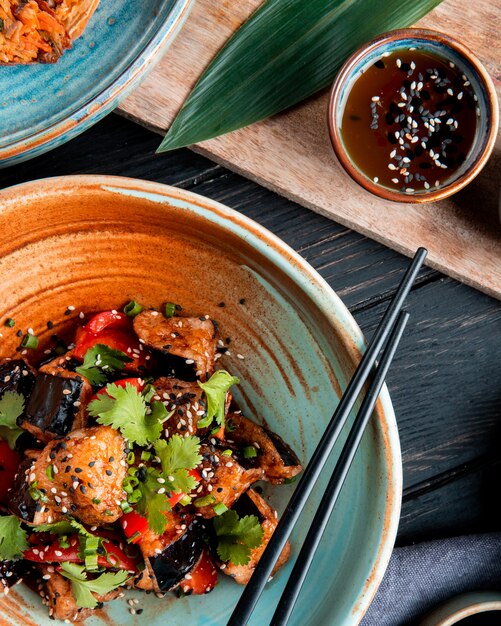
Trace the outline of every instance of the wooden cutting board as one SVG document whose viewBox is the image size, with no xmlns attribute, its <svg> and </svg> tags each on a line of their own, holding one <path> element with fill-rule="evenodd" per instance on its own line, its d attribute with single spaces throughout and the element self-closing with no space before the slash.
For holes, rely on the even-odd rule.
<svg viewBox="0 0 501 626">
<path fill-rule="evenodd" d="M 412 205 L 388 202 L 374 197 L 351 181 L 338 164 L 331 148 L 326 125 L 327 93 L 324 92 L 285 113 L 222 137 L 194 146 L 194 150 L 305 206 L 370 237 L 404 254 L 411 255 L 419 245 L 429 249 L 428 265 L 501 300 L 501 229 L 499 215 L 501 156 L 501 142 L 499 138 L 493 155 L 481 175 L 467 188 L 449 199 L 434 204 Z M 164 135 L 190 90 L 208 63 L 228 38 L 260 4 L 260 0 L 197 0 L 182 32 L 164 57 L 140 86 L 118 109 L 122 114 Z M 477 53 L 493 77 L 499 94 L 501 79 L 499 64 L 501 48 L 498 27 L 500 6 L 498 0 L 446 0 L 420 22 L 419 26 L 440 30 L 457 37 Z"/>
</svg>

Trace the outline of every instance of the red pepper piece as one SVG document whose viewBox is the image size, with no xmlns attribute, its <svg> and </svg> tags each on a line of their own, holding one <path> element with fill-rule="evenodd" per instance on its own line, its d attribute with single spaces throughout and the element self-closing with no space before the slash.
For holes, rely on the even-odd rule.
<svg viewBox="0 0 501 626">
<path fill-rule="evenodd" d="M 133 329 L 132 320 L 124 314 L 110 311 L 106 311 L 96 315 L 82 328 L 77 331 L 75 341 L 76 345 L 73 351 L 73 357 L 83 362 L 86 353 L 89 349 L 98 344 L 106 345 L 113 349 L 121 351 L 133 360 L 125 365 L 124 369 L 128 371 L 136 371 L 140 369 L 151 367 L 151 351 L 141 344 Z"/>
<path fill-rule="evenodd" d="M 85 561 L 80 555 L 80 541 L 78 535 L 74 535 L 68 538 L 69 547 L 62 547 L 59 539 L 48 546 L 42 545 L 37 545 L 33 546 L 24 552 L 24 559 L 35 562 L 41 563 L 72 562 L 81 563 Z M 135 555 L 128 555 L 121 548 L 110 541 L 104 541 L 103 546 L 107 552 L 107 556 L 98 555 L 98 566 L 106 568 L 111 568 L 124 569 L 128 571 L 138 571 L 138 565 L 140 561 L 139 554 Z"/>
<path fill-rule="evenodd" d="M 190 573 L 180 584 L 181 589 L 186 593 L 200 594 L 204 594 L 213 590 L 217 582 L 218 576 L 218 572 L 210 555 L 207 550 L 204 550 L 199 562 Z"/>
<path fill-rule="evenodd" d="M 146 385 L 143 379 L 139 378 L 127 378 L 113 381 L 116 386 L 125 388 L 127 384 L 129 384 L 140 392 L 141 392 L 145 389 Z M 105 387 L 96 392 L 90 399 L 89 403 L 97 399 L 102 395 L 108 395 Z"/>
</svg>

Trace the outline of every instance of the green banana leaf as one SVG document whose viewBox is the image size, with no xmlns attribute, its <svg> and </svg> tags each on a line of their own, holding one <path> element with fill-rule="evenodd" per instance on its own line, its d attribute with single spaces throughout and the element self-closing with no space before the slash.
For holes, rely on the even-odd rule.
<svg viewBox="0 0 501 626">
<path fill-rule="evenodd" d="M 197 143 L 243 127 L 277 113 L 303 100 L 331 83 L 337 71 L 349 55 L 363 43 L 385 31 L 410 26 L 439 4 L 442 0 L 266 0 L 229 40 L 208 67 L 188 97 L 160 146 L 158 153 Z"/>
</svg>

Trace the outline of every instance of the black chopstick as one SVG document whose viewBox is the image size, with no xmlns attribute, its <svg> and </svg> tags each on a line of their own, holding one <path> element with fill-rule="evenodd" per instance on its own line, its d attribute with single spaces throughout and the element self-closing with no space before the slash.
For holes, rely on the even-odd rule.
<svg viewBox="0 0 501 626">
<path fill-rule="evenodd" d="M 371 372 L 377 357 L 386 342 L 400 312 L 404 301 L 412 286 L 427 254 L 425 248 L 419 248 L 414 257 L 388 307 L 340 401 L 297 486 L 252 576 L 227 623 L 227 626 L 243 626 L 247 623 L 295 524 L 299 517 L 315 484 L 366 381 Z"/>
<path fill-rule="evenodd" d="M 310 567 L 319 544 L 332 513 L 358 448 L 368 422 L 372 414 L 387 373 L 396 351 L 409 317 L 409 313 L 401 312 L 385 348 L 375 374 L 348 436 L 330 479 L 290 576 L 269 626 L 286 626 Z"/>
</svg>

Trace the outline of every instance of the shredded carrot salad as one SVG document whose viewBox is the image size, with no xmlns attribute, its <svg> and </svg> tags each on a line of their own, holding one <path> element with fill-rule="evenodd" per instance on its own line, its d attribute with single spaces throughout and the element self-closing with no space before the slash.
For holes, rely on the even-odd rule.
<svg viewBox="0 0 501 626">
<path fill-rule="evenodd" d="M 63 54 L 64 50 L 70 48 L 73 40 L 81 34 L 98 4 L 98 0 L 51 0 L 47 2 L 43 0 L 0 0 L 0 64 L 24 64 L 38 62 L 53 63 Z"/>
</svg>

